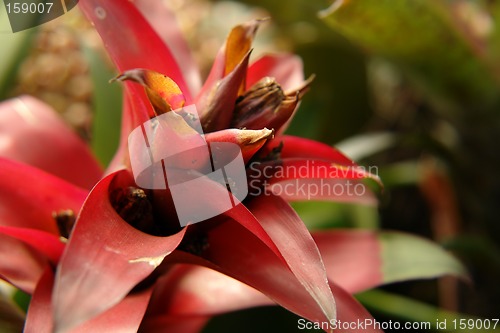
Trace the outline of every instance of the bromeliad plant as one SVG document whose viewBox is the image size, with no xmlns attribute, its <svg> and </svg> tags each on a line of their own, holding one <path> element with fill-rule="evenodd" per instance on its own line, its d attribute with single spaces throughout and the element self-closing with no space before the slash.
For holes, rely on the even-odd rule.
<svg viewBox="0 0 500 333">
<path fill-rule="evenodd" d="M 305 199 L 299 192 L 281 197 L 268 190 L 252 194 L 241 204 L 210 220 L 180 228 L 167 192 L 138 188 L 131 173 L 127 137 L 132 130 L 156 115 L 174 110 L 185 104 L 196 104 L 208 142 L 230 142 L 238 144 L 248 165 L 255 161 L 279 170 L 303 167 L 307 173 L 290 173 L 284 178 L 271 173 L 259 186 L 272 186 L 282 182 L 296 186 L 316 183 L 319 179 L 331 185 L 377 177 L 366 172 L 335 149 L 318 142 L 282 134 L 309 83 L 303 79 L 300 59 L 292 55 L 267 55 L 249 65 L 251 43 L 260 21 L 255 21 L 234 27 L 220 51 L 208 78 L 200 90 L 189 51 L 179 36 L 171 37 L 168 46 L 148 22 L 156 26 L 160 12 L 166 20 L 172 15 L 158 3 L 149 1 L 81 0 L 80 5 L 101 36 L 110 55 L 121 74 L 118 79 L 138 82 L 126 82 L 121 141 L 114 159 L 106 172 L 102 171 L 85 145 L 42 103 L 28 96 L 2 103 L 0 113 L 0 256 L 0 277 L 32 296 L 26 319 L 25 332 L 200 332 L 211 316 L 248 307 L 277 304 L 309 320 L 320 323 L 323 330 L 332 331 L 325 323 L 352 322 L 372 317 L 350 294 L 385 283 L 411 278 L 463 273 L 460 265 L 436 246 L 407 235 L 356 230 L 331 230 L 311 233 L 286 201 Z M 368 192 L 361 196 L 338 196 L 316 194 L 312 199 L 374 203 L 373 195 Z M 189 131 L 189 119 L 177 113 L 178 127 Z M 401 244 L 425 250 L 422 255 L 401 251 Z M 167 21 L 168 29 L 178 31 L 172 21 Z M 409 269 L 416 261 L 422 270 Z"/>
</svg>

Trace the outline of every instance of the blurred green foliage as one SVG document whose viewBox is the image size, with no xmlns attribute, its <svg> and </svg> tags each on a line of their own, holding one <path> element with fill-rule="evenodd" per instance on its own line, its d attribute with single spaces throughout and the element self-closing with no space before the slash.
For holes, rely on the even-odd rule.
<svg viewBox="0 0 500 333">
<path fill-rule="evenodd" d="M 416 1 L 412 0 L 393 1 L 389 0 L 373 0 L 369 1 L 338 2 L 332 8 L 331 12 L 322 12 L 326 22 L 367 51 L 386 58 L 403 70 L 408 71 L 409 75 L 430 98 L 444 99 L 455 107 L 467 107 L 481 102 L 488 106 L 498 98 L 498 88 L 495 75 L 491 75 L 493 66 L 480 53 L 484 52 L 478 44 L 482 42 L 469 30 L 463 34 L 452 2 L 429 0 Z M 457 6 L 460 1 L 455 1 Z"/>
<path fill-rule="evenodd" d="M 500 290 L 495 282 L 499 277 L 498 257 L 491 261 L 491 255 L 498 256 L 499 233 L 498 210 L 500 179 L 497 174 L 499 159 L 497 144 L 500 132 L 499 39 L 499 3 L 494 1 L 478 1 L 404 0 L 395 2 L 387 0 L 363 0 L 359 1 L 336 1 L 329 11 L 323 12 L 325 21 L 372 57 L 380 59 L 391 67 L 400 80 L 395 92 L 399 105 L 393 106 L 392 115 L 382 112 L 385 118 L 377 120 L 377 125 L 397 133 L 401 142 L 395 147 L 373 157 L 371 163 L 380 163 L 382 178 L 388 180 L 390 198 L 385 199 L 382 214 L 387 213 L 385 226 L 399 229 L 403 210 L 414 211 L 421 220 L 406 225 L 407 231 L 424 234 L 439 240 L 446 240 L 451 244 L 460 238 L 462 246 L 469 241 L 469 252 L 462 249 L 459 254 L 468 264 L 475 282 L 481 285 L 475 292 L 466 287 L 459 290 L 461 297 L 472 298 L 473 302 L 460 302 L 459 307 L 463 310 L 488 317 L 498 313 L 498 297 Z M 420 199 L 420 204 L 398 207 L 405 202 L 396 198 L 406 196 Z M 482 239 L 481 243 L 490 244 L 491 250 L 487 252 L 474 250 L 476 238 Z M 414 184 L 396 181 L 403 178 L 407 167 L 406 175 L 416 175 Z M 429 176 L 429 165 L 422 157 L 434 161 L 434 176 Z M 444 234 L 438 230 L 451 219 L 452 223 Z M 446 189 L 435 179 L 436 174 L 446 181 Z M 444 209 L 435 202 L 447 202 L 448 206 Z M 428 186 L 433 192 L 425 192 Z"/>
<path fill-rule="evenodd" d="M 20 66 L 25 57 L 28 53 L 31 46 L 32 40 L 37 30 L 36 28 L 30 29 L 14 34 L 7 30 L 8 23 L 7 16 L 1 12 L 5 7 L 0 8 L 0 45 L 2 46 L 0 49 L 0 100 L 6 99 L 14 83 Z"/>
<path fill-rule="evenodd" d="M 500 178 L 498 174 L 500 129 L 500 1 L 482 0 L 354 0 L 320 1 L 291 0 L 286 3 L 264 0 L 242 0 L 249 5 L 262 7 L 269 11 L 282 36 L 292 41 L 293 50 L 303 58 L 306 76 L 315 72 L 316 78 L 288 132 L 313 138 L 331 144 L 338 144 L 349 155 L 365 166 L 376 165 L 385 186 L 378 211 L 351 205 L 324 203 L 298 203 L 293 205 L 310 228 L 349 227 L 363 227 L 401 230 L 431 238 L 449 248 L 468 266 L 475 287 L 461 283 L 453 293 L 455 310 L 485 318 L 495 318 L 500 311 L 498 300 L 500 296 L 500 230 L 498 204 L 500 200 Z M 411 302 L 398 302 L 397 311 L 390 310 L 390 297 L 359 297 L 373 310 L 385 319 L 418 320 L 427 314 L 429 319 L 446 300 L 435 291 L 441 288 L 438 282 L 406 283 L 382 288 L 429 304 L 412 311 Z"/>
<path fill-rule="evenodd" d="M 84 52 L 89 62 L 90 73 L 93 84 L 93 105 L 94 119 L 93 123 L 91 145 L 94 153 L 103 166 L 107 166 L 113 157 L 118 147 L 120 135 L 122 108 L 122 87 L 117 84 L 112 84 L 108 81 L 116 75 L 116 71 L 111 68 L 104 57 L 96 50 L 89 46 L 84 46 Z"/>
</svg>

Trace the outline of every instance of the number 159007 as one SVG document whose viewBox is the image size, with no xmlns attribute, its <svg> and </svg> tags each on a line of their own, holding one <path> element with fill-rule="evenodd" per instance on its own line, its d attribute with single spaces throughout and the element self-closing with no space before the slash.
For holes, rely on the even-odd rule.
<svg viewBox="0 0 500 333">
<path fill-rule="evenodd" d="M 18 2 L 14 3 L 7 3 L 6 5 L 7 13 L 9 14 L 13 13 L 16 14 L 23 13 L 28 14 L 26 13 L 34 14 L 38 13 L 39 14 L 49 13 L 53 5 L 53 2 L 39 3 L 27 3 Z"/>
</svg>

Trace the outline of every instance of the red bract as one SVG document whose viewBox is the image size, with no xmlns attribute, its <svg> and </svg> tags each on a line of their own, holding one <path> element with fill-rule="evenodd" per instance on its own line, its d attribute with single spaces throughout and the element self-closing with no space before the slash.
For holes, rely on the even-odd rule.
<svg viewBox="0 0 500 333">
<path fill-rule="evenodd" d="M 59 130 L 60 124 L 46 107 L 28 97 L 1 105 L 0 116 L 40 116 L 36 132 L 29 122 L 16 121 L 14 130 L 0 128 L 3 142 L 37 142 L 37 153 L 0 145 L 0 197 L 1 277 L 33 295 L 26 323 L 26 332 L 87 332 L 92 331 L 199 332 L 210 316 L 251 306 L 278 304 L 312 321 L 327 322 L 337 319 L 349 321 L 371 317 L 348 293 L 375 286 L 384 281 L 379 261 L 380 251 L 374 232 L 361 237 L 355 232 L 311 234 L 286 200 L 305 199 L 302 194 L 287 193 L 280 197 L 275 184 L 286 183 L 298 187 L 321 180 L 331 184 L 358 184 L 364 178 L 377 179 L 331 147 L 311 140 L 282 135 L 309 83 L 304 81 L 300 59 L 292 55 L 267 55 L 249 65 L 251 43 L 260 21 L 255 21 L 235 27 L 217 57 L 206 83 L 199 91 L 193 63 L 171 15 L 159 2 L 105 0 L 81 0 L 80 5 L 101 36 L 123 79 L 132 79 L 146 87 L 146 91 L 136 83 L 125 83 L 125 103 L 120 147 L 105 177 L 97 182 L 101 174 L 92 157 L 71 132 Z M 240 145 L 249 175 L 269 166 L 271 171 L 256 178 L 257 193 L 252 193 L 243 203 L 216 217 L 181 229 L 178 225 L 169 191 L 138 189 L 130 172 L 127 138 L 131 131 L 156 114 L 172 111 L 185 103 L 197 105 L 207 142 L 230 142 Z M 311 195 L 316 199 L 373 202 L 373 197 L 368 191 L 361 196 Z M 370 251 L 353 251 L 348 245 L 351 238 Z M 213 206 L 228 191 L 221 187 L 213 193 Z M 342 268 L 360 260 L 365 263 L 363 271 Z M 67 245 L 60 239 L 65 227 L 72 230 Z M 160 37 L 140 11 L 161 31 L 175 34 Z M 178 127 L 190 131 L 190 125 L 179 116 Z M 287 173 L 294 168 L 305 168 L 306 174 Z M 213 190 L 208 179 L 198 190 Z M 71 211 L 76 218 L 76 225 L 71 229 Z M 339 246 L 328 246 L 329 240 L 338 241 Z M 20 163 L 30 163 L 44 171 Z M 89 188 L 94 185 L 89 193 L 78 186 Z M 22 111 L 14 103 L 23 103 Z M 63 225 L 58 232 L 56 221 Z"/>
<path fill-rule="evenodd" d="M 0 115 L 0 156 L 26 163 L 56 175 L 63 179 L 83 188 L 90 189 L 99 179 L 102 175 L 101 167 L 92 156 L 89 149 L 64 123 L 47 105 L 29 96 L 23 96 L 3 103 Z"/>
</svg>

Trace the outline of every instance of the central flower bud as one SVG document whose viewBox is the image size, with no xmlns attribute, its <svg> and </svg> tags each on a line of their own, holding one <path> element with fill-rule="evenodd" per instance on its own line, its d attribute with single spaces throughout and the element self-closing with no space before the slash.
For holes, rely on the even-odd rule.
<svg viewBox="0 0 500 333">
<path fill-rule="evenodd" d="M 269 110 L 273 111 L 280 106 L 281 103 L 286 97 L 280 86 L 275 80 L 274 78 L 268 77 L 264 77 L 250 88 L 249 90 L 240 97 L 236 103 L 235 118 L 240 119 L 241 120 L 254 114 L 259 111 Z"/>
<path fill-rule="evenodd" d="M 278 129 L 287 122 L 295 110 L 299 100 L 299 93 L 286 94 L 274 78 L 269 77 L 265 77 L 256 83 L 236 101 L 234 113 L 231 125 L 236 128 L 257 129 L 267 128 Z"/>
<path fill-rule="evenodd" d="M 236 101 L 236 104 L 232 123 L 235 127 L 258 128 L 262 128 L 268 125 L 263 122 L 264 119 L 269 118 L 278 111 L 283 101 L 287 98 L 280 85 L 276 82 L 274 78 L 269 77 L 265 77 L 256 83 Z M 257 123 L 262 123 L 262 126 L 258 126 Z"/>
</svg>

